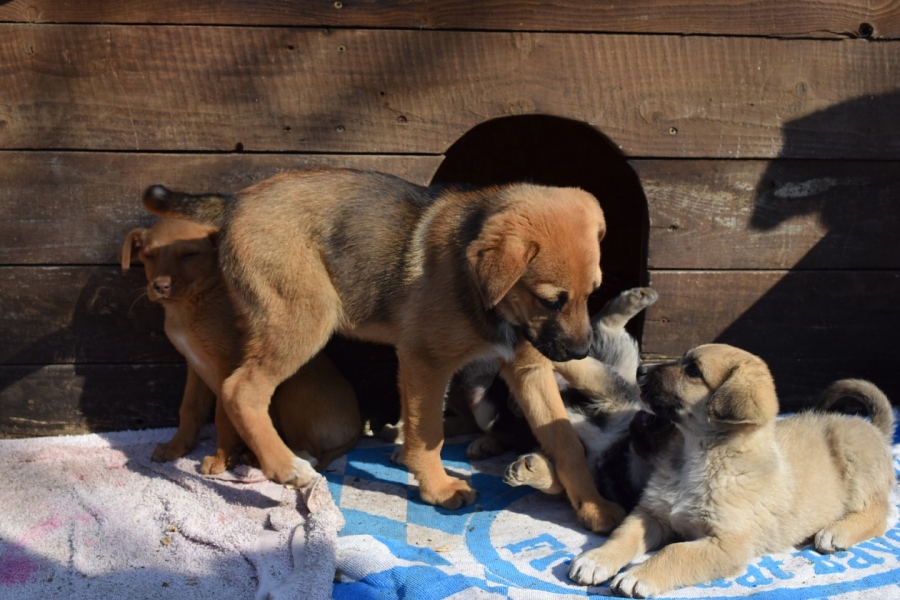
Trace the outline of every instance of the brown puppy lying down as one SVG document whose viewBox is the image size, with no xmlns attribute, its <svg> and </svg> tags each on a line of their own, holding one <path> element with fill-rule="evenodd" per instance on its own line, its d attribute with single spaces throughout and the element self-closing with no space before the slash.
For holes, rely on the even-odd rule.
<svg viewBox="0 0 900 600">
<path fill-rule="evenodd" d="M 215 241 L 217 229 L 184 220 L 163 219 L 148 229 L 135 229 L 127 235 L 121 252 L 121 267 L 127 272 L 134 252 L 145 267 L 148 297 L 165 308 L 165 331 L 171 342 L 188 359 L 187 381 L 179 414 L 179 426 L 173 438 L 155 449 L 152 459 L 165 462 L 183 456 L 194 447 L 200 427 L 208 420 L 223 381 L 232 371 L 237 359 L 239 340 L 234 311 L 218 266 Z M 271 414 L 280 434 L 288 446 L 322 468 L 351 448 L 358 439 L 361 431 L 360 414 L 353 389 L 326 357 L 320 354 L 278 387 L 273 397 Z M 235 447 L 227 455 L 219 452 L 203 461 L 202 470 L 206 474 L 220 472 L 235 462 L 239 448 Z M 219 435 L 233 436 L 233 427 L 225 412 L 216 407 L 216 426 Z"/>
<path fill-rule="evenodd" d="M 264 473 L 275 482 L 304 486 L 312 474 L 308 463 L 294 455 L 277 436 L 266 410 L 275 387 L 316 355 L 335 332 L 397 347 L 404 430 L 404 462 L 417 478 L 422 501 L 452 509 L 474 501 L 476 494 L 469 483 L 446 474 L 441 462 L 443 396 L 453 373 L 473 359 L 494 356 L 503 358 L 502 372 L 546 454 L 553 460 L 559 478 L 584 525 L 596 531 L 608 531 L 625 516 L 620 507 L 601 498 L 591 481 L 582 446 L 566 416 L 551 363 L 585 357 L 592 339 L 586 299 L 601 284 L 600 241 L 605 233 L 604 217 L 596 199 L 582 190 L 521 184 L 466 191 L 450 188 L 425 188 L 382 173 L 335 169 L 284 173 L 232 195 L 190 195 L 153 185 L 144 195 L 144 205 L 155 214 L 192 219 L 222 229 L 220 258 L 223 274 L 245 326 L 240 365 L 222 385 L 221 402 L 232 422 L 259 460 Z"/>
<path fill-rule="evenodd" d="M 583 584 L 599 584 L 615 575 L 610 587 L 620 595 L 638 597 L 660 595 L 679 587 L 735 575 L 755 557 L 811 542 L 820 553 L 834 553 L 886 531 L 890 492 L 895 482 L 890 446 L 894 425 L 893 411 L 886 397 L 871 383 L 858 380 L 840 380 L 826 390 L 821 409 L 827 410 L 835 400 L 850 395 L 868 404 L 871 420 L 830 413 L 807 412 L 777 420 L 778 403 L 772 378 L 762 359 L 729 345 L 713 344 L 693 348 L 679 361 L 645 369 L 640 380 L 642 399 L 648 409 L 675 422 L 680 434 L 673 439 L 668 458 L 660 463 L 650 479 L 639 505 L 601 547 L 585 552 L 572 561 L 568 572 L 573 581 Z M 645 562 L 619 574 L 619 570 L 643 554 L 662 545 L 662 549 Z"/>
</svg>

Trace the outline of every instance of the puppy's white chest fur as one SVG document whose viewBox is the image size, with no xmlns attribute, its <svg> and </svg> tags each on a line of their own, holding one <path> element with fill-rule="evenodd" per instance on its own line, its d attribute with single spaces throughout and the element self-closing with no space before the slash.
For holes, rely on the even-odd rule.
<svg viewBox="0 0 900 600">
<path fill-rule="evenodd" d="M 185 358 L 189 364 L 212 390 L 217 391 L 220 378 L 215 362 L 210 360 L 201 344 L 198 344 L 196 339 L 188 335 L 178 328 L 172 327 L 167 327 L 167 334 L 170 340 L 176 348 Z"/>
<path fill-rule="evenodd" d="M 686 540 L 692 540 L 708 535 L 710 521 L 713 517 L 716 492 L 711 485 L 715 477 L 710 477 L 709 466 L 705 453 L 699 446 L 688 441 L 679 450 L 679 454 L 673 454 L 668 463 L 661 465 L 652 478 L 644 494 L 646 499 L 641 503 L 652 511 L 659 520 L 668 523 L 669 527 Z"/>
</svg>

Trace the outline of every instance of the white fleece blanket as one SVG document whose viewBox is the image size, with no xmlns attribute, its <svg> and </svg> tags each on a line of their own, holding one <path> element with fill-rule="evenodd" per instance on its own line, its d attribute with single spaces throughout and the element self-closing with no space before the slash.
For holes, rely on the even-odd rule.
<svg viewBox="0 0 900 600">
<path fill-rule="evenodd" d="M 199 461 L 212 450 L 212 430 L 206 430 L 198 448 L 187 457 L 164 465 L 149 460 L 155 444 L 170 439 L 173 429 L 149 431 L 0 441 L 0 516 L 0 598 L 9 600 L 130 598 L 254 599 L 329 599 L 335 570 L 335 541 L 343 522 L 322 477 L 302 494 L 267 481 L 258 470 L 243 467 L 218 479 L 199 475 Z"/>
<path fill-rule="evenodd" d="M 465 457 L 465 441 L 453 440 L 442 452 L 447 469 L 471 478 L 480 495 L 477 504 L 459 511 L 445 511 L 421 503 L 407 471 L 389 462 L 392 447 L 366 440 L 302 494 L 263 480 L 258 471 L 246 468 L 216 480 L 198 475 L 199 462 L 212 448 L 211 430 L 189 456 L 165 465 L 148 460 L 155 444 L 170 437 L 172 430 L 0 441 L 0 466 L 4 476 L 0 494 L 0 599 L 190 598 L 243 599 L 255 598 L 467 600 L 471 598 L 557 600 L 610 595 L 607 587 L 585 588 L 569 584 L 566 568 L 573 555 L 604 540 L 582 530 L 566 501 L 502 483 L 501 474 L 512 455 L 471 463 Z M 809 549 L 760 558 L 738 577 L 680 590 L 672 598 L 726 598 L 750 596 L 763 599 L 854 598 L 873 600 L 900 598 L 900 528 L 894 515 L 887 535 L 833 556 L 822 556 Z"/>
</svg>

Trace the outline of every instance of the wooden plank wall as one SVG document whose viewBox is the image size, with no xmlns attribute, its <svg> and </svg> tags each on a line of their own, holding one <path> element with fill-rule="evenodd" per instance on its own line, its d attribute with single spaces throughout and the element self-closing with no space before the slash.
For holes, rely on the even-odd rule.
<svg viewBox="0 0 900 600">
<path fill-rule="evenodd" d="M 639 275 L 662 293 L 644 326 L 644 352 L 650 360 L 677 356 L 694 344 L 717 340 L 743 345 L 770 361 L 786 406 L 799 406 L 836 376 L 866 376 L 900 399 L 895 344 L 900 328 L 895 308 L 900 288 L 900 248 L 893 239 L 900 217 L 900 3 L 826 0 L 575 2 L 344 0 L 337 2 L 227 1 L 174 2 L 13 0 L 0 6 L 0 436 L 36 435 L 174 424 L 184 368 L 161 332 L 161 312 L 142 297 L 143 272 L 120 273 L 116 254 L 127 231 L 152 222 L 139 206 L 140 191 L 153 182 L 193 190 L 234 190 L 288 168 L 323 165 L 375 168 L 427 184 L 454 143 L 476 125 L 501 117 L 542 114 L 584 122 L 605 135 L 639 176 L 647 204 L 647 272 Z M 336 343 L 343 369 L 384 362 L 383 348 L 350 349 Z M 355 381 L 364 394 L 382 397 L 394 376 L 386 372 L 377 382 L 359 374 Z"/>
</svg>

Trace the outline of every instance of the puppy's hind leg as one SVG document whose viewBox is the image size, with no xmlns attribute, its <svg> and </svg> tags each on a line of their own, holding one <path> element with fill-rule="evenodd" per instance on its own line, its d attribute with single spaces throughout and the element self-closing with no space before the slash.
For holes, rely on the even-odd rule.
<svg viewBox="0 0 900 600">
<path fill-rule="evenodd" d="M 646 308 L 656 302 L 659 293 L 648 287 L 642 288 L 633 288 L 622 292 L 606 304 L 603 309 L 592 318 L 592 325 L 596 328 L 599 324 L 609 329 L 623 329 L 629 320 Z"/>
<path fill-rule="evenodd" d="M 814 547 L 819 553 L 827 554 L 842 551 L 862 541 L 882 535 L 886 531 L 887 523 L 888 505 L 882 499 L 870 501 L 862 511 L 852 512 L 818 532 L 814 539 Z"/>
<path fill-rule="evenodd" d="M 603 310 L 591 319 L 594 332 L 594 341 L 591 347 L 591 356 L 607 365 L 628 384 L 637 385 L 637 370 L 640 365 L 640 353 L 638 343 L 625 328 L 628 321 L 658 299 L 657 291 L 647 288 L 634 288 L 623 292 L 608 302 Z"/>
<path fill-rule="evenodd" d="M 237 464 L 238 456 L 244 448 L 244 444 L 227 414 L 221 401 L 216 405 L 215 416 L 216 432 L 217 440 L 215 453 L 204 458 L 201 464 L 201 474 L 212 475 L 218 474 Z"/>
<path fill-rule="evenodd" d="M 242 364 L 223 382 L 220 400 L 239 435 L 258 459 L 262 471 L 269 479 L 294 487 L 303 487 L 316 475 L 315 470 L 309 462 L 295 455 L 278 434 L 269 412 L 271 398 L 277 386 L 293 374 L 319 352 L 337 328 L 341 318 L 340 301 L 326 274 L 309 271 L 294 289 L 266 289 L 266 293 L 256 292 L 256 299 L 252 303 L 236 294 L 245 321 Z M 256 281 L 255 288 L 262 288 L 267 282 Z M 242 289 L 249 290 L 254 286 L 245 285 Z"/>
<path fill-rule="evenodd" d="M 564 488 L 557 478 L 555 470 L 551 462 L 542 453 L 536 452 L 521 456 L 507 467 L 504 477 L 504 482 L 511 486 L 527 485 L 548 494 L 554 495 L 563 492 Z"/>
</svg>

